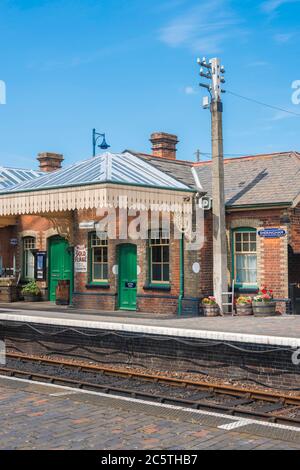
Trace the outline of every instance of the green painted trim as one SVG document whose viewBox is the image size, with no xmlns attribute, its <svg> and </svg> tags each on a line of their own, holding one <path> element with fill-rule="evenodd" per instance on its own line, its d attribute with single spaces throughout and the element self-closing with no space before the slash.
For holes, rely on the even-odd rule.
<svg viewBox="0 0 300 470">
<path fill-rule="evenodd" d="M 74 247 L 70 246 L 69 242 L 64 238 L 58 235 L 49 238 L 47 242 L 47 258 L 48 256 L 47 267 L 48 270 L 47 275 L 47 279 L 48 299 L 50 302 L 51 294 L 51 243 L 55 240 L 60 240 L 66 242 L 68 245 L 68 249 L 71 256 L 70 279 L 70 305 L 72 305 L 74 290 L 75 283 L 74 266 Z"/>
<path fill-rule="evenodd" d="M 257 229 L 253 227 L 238 227 L 231 230 L 231 281 L 235 281 L 234 277 L 235 265 L 234 261 L 235 257 L 235 252 L 234 235 L 235 233 L 252 232 L 257 232 Z M 241 291 L 244 289 L 250 289 L 257 290 L 258 288 L 256 284 L 251 285 L 247 285 L 240 283 L 235 283 L 235 288 L 240 290 Z"/>
<path fill-rule="evenodd" d="M 182 235 L 180 242 L 180 294 L 178 300 L 178 315 L 181 316 L 182 314 L 182 302 L 184 298 L 184 235 Z"/>
<path fill-rule="evenodd" d="M 193 193 L 197 193 L 197 191 L 190 188 L 178 188 L 162 186 L 141 184 L 133 183 L 120 182 L 110 181 L 106 181 L 101 183 L 94 183 L 96 182 L 81 184 L 76 184 L 65 186 L 43 187 L 44 188 L 27 189 L 16 191 L 0 192 L 0 198 L 5 195 L 5 196 L 13 194 L 19 194 L 31 192 L 52 191 L 59 189 L 65 189 L 79 187 L 98 185 L 113 185 L 120 186 L 139 187 L 164 190 L 171 191 L 184 192 Z"/>
<path fill-rule="evenodd" d="M 169 290 L 170 288 L 170 271 L 171 267 L 170 254 L 171 250 L 170 249 L 170 242 L 168 246 L 169 248 L 169 281 L 168 283 L 164 283 L 156 282 L 152 280 L 152 261 L 151 254 L 152 250 L 150 244 L 150 232 L 148 232 L 147 249 L 147 257 L 148 269 L 147 278 L 146 289 L 147 287 L 151 288 L 155 288 L 155 286 L 162 286 L 162 288 L 167 285 Z"/>
<path fill-rule="evenodd" d="M 171 286 L 168 282 L 168 284 L 161 284 L 149 283 L 144 286 L 144 290 L 164 290 L 169 291 L 171 290 Z"/>
<path fill-rule="evenodd" d="M 99 283 L 93 282 L 89 282 L 86 286 L 86 288 L 110 288 L 110 283 L 106 282 L 97 282 Z"/>
<path fill-rule="evenodd" d="M 96 233 L 94 229 L 93 231 L 88 232 L 88 279 L 87 286 L 89 287 L 106 286 L 110 286 L 110 284 L 108 280 L 100 281 L 93 281 L 92 274 L 92 250 L 91 243 L 92 235 Z"/>
<path fill-rule="evenodd" d="M 117 257 L 119 269 L 118 274 L 118 287 L 117 304 L 118 310 L 131 311 L 137 311 L 138 309 L 137 297 L 138 289 L 138 281 L 137 279 L 136 292 L 136 298 L 135 307 L 127 308 L 129 307 L 122 307 L 121 304 L 121 270 L 120 265 L 121 267 L 121 261 L 122 249 L 125 247 L 131 247 L 131 246 L 135 247 L 136 264 L 136 268 L 138 264 L 138 258 L 137 245 L 134 243 L 125 243 L 123 244 L 119 244 L 117 247 Z"/>
<path fill-rule="evenodd" d="M 231 230 L 235 233 L 252 232 L 257 232 L 257 229 L 253 227 L 239 227 Z"/>
<path fill-rule="evenodd" d="M 240 285 L 236 285 L 235 287 L 238 292 L 241 293 L 256 293 L 259 289 L 260 288 L 256 285 L 248 286 L 248 287 Z"/>
</svg>

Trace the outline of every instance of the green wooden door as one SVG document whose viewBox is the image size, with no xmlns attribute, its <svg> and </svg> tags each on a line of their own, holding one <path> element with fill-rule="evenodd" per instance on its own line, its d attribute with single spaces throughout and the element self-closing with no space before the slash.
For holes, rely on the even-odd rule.
<svg viewBox="0 0 300 470">
<path fill-rule="evenodd" d="M 56 298 L 56 288 L 59 280 L 70 280 L 71 295 L 72 297 L 73 279 L 73 260 L 72 253 L 66 240 L 61 238 L 52 238 L 49 243 L 49 300 L 55 302 Z"/>
<path fill-rule="evenodd" d="M 119 248 L 119 308 L 123 310 L 136 310 L 137 288 L 137 249 L 136 245 L 127 244 L 125 245 L 120 245 Z"/>
</svg>

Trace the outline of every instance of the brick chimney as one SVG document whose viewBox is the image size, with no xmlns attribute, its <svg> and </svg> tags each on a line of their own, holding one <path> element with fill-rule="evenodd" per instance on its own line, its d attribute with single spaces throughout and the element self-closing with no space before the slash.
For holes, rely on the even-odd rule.
<svg viewBox="0 0 300 470">
<path fill-rule="evenodd" d="M 176 135 L 161 132 L 157 132 L 152 134 L 150 140 L 152 144 L 152 150 L 153 156 L 162 158 L 167 159 L 171 159 L 175 160 L 177 151 L 176 146 L 179 141 Z"/>
<path fill-rule="evenodd" d="M 58 154 L 49 152 L 38 153 L 38 158 L 37 158 L 40 163 L 40 165 L 39 169 L 44 172 L 52 172 L 61 169 L 62 165 L 62 162 L 64 159 L 62 154 Z"/>
</svg>

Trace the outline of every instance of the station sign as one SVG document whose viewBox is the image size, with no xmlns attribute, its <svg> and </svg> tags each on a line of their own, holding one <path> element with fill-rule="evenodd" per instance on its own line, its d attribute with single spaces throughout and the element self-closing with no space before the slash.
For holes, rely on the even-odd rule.
<svg viewBox="0 0 300 470">
<path fill-rule="evenodd" d="M 125 287 L 129 289 L 135 289 L 137 287 L 137 283 L 135 282 L 125 282 Z"/>
<path fill-rule="evenodd" d="M 79 223 L 79 228 L 82 230 L 93 230 L 95 227 L 95 221 L 84 221 Z"/>
<path fill-rule="evenodd" d="M 258 233 L 259 236 L 263 238 L 273 239 L 285 237 L 287 233 L 286 230 L 277 228 L 269 228 L 267 229 L 259 230 Z"/>
<path fill-rule="evenodd" d="M 13 246 L 17 246 L 18 244 L 18 239 L 16 238 L 11 238 L 10 241 L 10 245 Z"/>
</svg>

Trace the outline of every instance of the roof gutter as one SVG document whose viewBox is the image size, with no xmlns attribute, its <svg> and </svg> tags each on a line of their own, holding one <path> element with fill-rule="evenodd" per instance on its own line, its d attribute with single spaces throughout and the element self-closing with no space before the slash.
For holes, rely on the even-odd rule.
<svg viewBox="0 0 300 470">
<path fill-rule="evenodd" d="M 280 203 L 267 203 L 255 204 L 235 205 L 226 205 L 226 211 L 229 212 L 247 210 L 258 210 L 271 208 L 272 209 L 288 207 L 290 207 L 294 204 L 291 202 L 282 202 Z"/>
<path fill-rule="evenodd" d="M 13 190 L 13 189 L 6 191 L 0 191 L 0 199 L 2 195 L 3 196 L 33 192 L 37 192 L 57 190 L 59 189 L 63 190 L 67 190 L 69 188 L 81 187 L 97 185 L 104 185 L 104 186 L 108 184 L 135 187 L 142 187 L 150 189 L 154 189 L 163 190 L 184 192 L 195 193 L 195 189 L 187 188 L 189 187 L 183 188 L 168 187 L 162 186 L 152 185 L 133 183 L 122 182 L 110 181 L 106 181 L 104 182 L 97 182 L 76 184 L 72 184 L 64 186 L 59 186 L 34 188 L 19 190 Z"/>
</svg>

